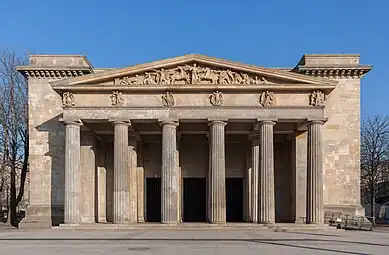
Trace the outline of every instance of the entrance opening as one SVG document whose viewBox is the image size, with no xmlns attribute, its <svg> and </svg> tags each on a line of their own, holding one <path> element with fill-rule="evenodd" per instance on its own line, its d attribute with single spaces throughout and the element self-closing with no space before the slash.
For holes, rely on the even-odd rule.
<svg viewBox="0 0 389 255">
<path fill-rule="evenodd" d="M 243 190 L 244 185 L 243 184 L 244 179 L 242 178 L 226 178 L 226 218 L 227 222 L 244 222 L 243 212 L 244 188 Z"/>
<path fill-rule="evenodd" d="M 183 181 L 183 222 L 206 222 L 207 205 L 206 190 L 206 178 L 184 178 Z"/>
<path fill-rule="evenodd" d="M 149 222 L 161 222 L 161 178 L 146 178 L 146 221 Z"/>
</svg>

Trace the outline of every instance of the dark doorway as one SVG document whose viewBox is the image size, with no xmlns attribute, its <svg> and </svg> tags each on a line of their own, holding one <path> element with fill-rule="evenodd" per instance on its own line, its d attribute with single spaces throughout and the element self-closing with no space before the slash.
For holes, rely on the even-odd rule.
<svg viewBox="0 0 389 255">
<path fill-rule="evenodd" d="M 184 178 L 183 185 L 183 222 L 206 222 L 206 212 L 207 207 L 206 206 L 207 202 L 206 195 L 206 178 Z"/>
<path fill-rule="evenodd" d="M 161 178 L 146 178 L 146 221 L 149 222 L 161 222 Z"/>
<path fill-rule="evenodd" d="M 244 192 L 243 185 L 243 178 L 226 178 L 226 216 L 227 222 L 242 222 L 244 221 L 243 216 L 243 202 L 244 198 L 243 193 Z"/>
</svg>

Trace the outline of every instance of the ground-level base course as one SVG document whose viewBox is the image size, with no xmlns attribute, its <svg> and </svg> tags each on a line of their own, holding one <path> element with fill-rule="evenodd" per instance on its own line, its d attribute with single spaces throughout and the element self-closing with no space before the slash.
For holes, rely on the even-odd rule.
<svg viewBox="0 0 389 255">
<path fill-rule="evenodd" d="M 64 254 L 145 254 L 221 254 L 225 255 L 266 254 L 286 254 L 290 255 L 297 254 L 388 254 L 389 244 L 389 234 L 382 232 L 344 231 L 331 230 L 327 231 L 310 231 L 276 232 L 268 230 L 218 229 L 170 229 L 142 230 L 138 229 L 117 231 L 111 230 L 102 231 L 96 230 L 68 230 L 50 229 L 52 230 L 0 232 L 0 239 L 1 254 L 29 254 L 33 255 Z"/>
</svg>

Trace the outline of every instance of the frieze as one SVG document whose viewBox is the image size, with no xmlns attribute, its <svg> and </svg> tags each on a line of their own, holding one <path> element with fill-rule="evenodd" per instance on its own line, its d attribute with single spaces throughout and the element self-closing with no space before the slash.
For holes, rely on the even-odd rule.
<svg viewBox="0 0 389 255">
<path fill-rule="evenodd" d="M 316 107 L 325 106 L 326 97 L 324 93 L 321 91 L 313 91 L 310 95 L 310 105 Z"/>
<path fill-rule="evenodd" d="M 267 107 L 275 104 L 275 96 L 273 92 L 268 91 L 264 91 L 260 96 L 260 97 L 259 101 L 262 106 Z"/>
<path fill-rule="evenodd" d="M 172 93 L 168 92 L 166 92 L 166 93 L 162 95 L 162 105 L 166 107 L 172 107 L 174 106 L 176 102 L 175 103 L 175 99 Z"/>
<path fill-rule="evenodd" d="M 72 93 L 68 91 L 62 94 L 62 106 L 65 107 L 74 107 L 75 105 L 75 98 L 73 94 L 74 93 Z"/>
<path fill-rule="evenodd" d="M 128 76 L 118 79 L 115 83 L 123 85 L 168 85 L 175 84 L 179 85 L 192 84 L 270 84 L 271 82 L 267 81 L 265 77 L 250 74 L 242 72 L 236 72 L 229 69 L 218 69 L 205 66 L 200 66 L 195 64 L 190 65 L 178 66 L 174 68 L 154 70 L 132 76 Z"/>
<path fill-rule="evenodd" d="M 117 91 L 113 91 L 113 92 L 110 96 L 110 100 L 111 106 L 123 106 L 124 104 L 124 100 L 122 92 Z"/>
</svg>

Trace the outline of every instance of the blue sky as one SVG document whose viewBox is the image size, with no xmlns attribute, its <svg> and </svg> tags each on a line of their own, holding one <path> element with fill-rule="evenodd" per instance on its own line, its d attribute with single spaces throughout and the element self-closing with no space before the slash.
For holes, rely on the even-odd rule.
<svg viewBox="0 0 389 255">
<path fill-rule="evenodd" d="M 374 69 L 362 80 L 362 107 L 361 112 L 363 116 L 389 114 L 389 44 L 388 17 L 389 1 L 381 0 L 372 1 L 356 0 L 297 0 L 293 1 L 285 0 L 262 1 L 258 0 L 205 0 L 187 1 L 181 0 L 148 1 L 112 0 L 108 1 L 88 0 L 2 0 L 0 6 L 0 48 L 9 48 L 19 53 L 28 52 L 39 54 L 86 54 L 95 67 L 119 67 L 191 53 L 198 53 L 257 65 L 275 67 L 293 67 L 304 53 L 361 53 L 361 63 L 374 65 Z"/>
</svg>

